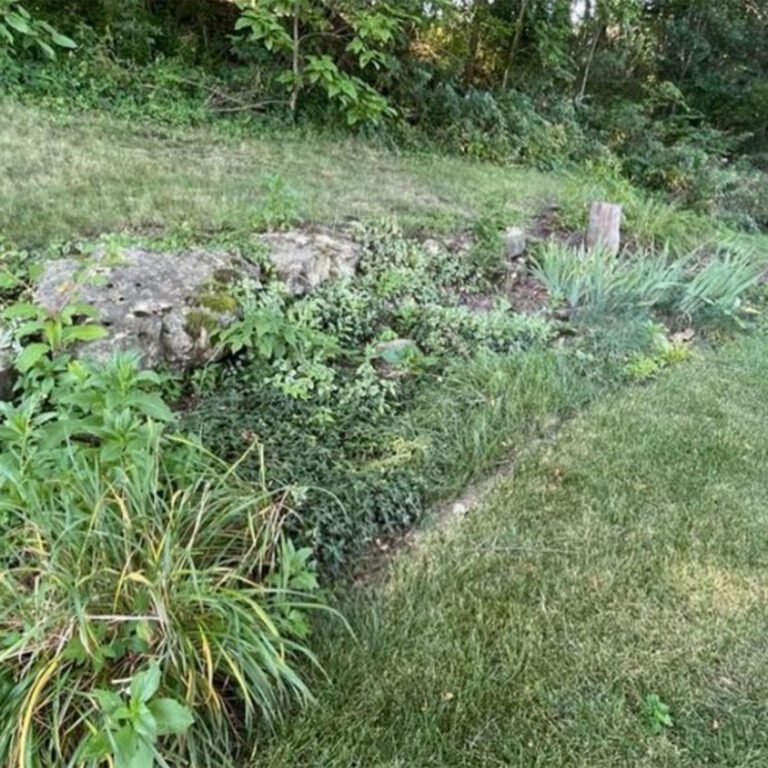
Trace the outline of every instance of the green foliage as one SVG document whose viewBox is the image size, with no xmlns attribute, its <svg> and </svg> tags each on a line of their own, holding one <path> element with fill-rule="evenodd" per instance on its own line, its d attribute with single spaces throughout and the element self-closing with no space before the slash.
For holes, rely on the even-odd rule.
<svg viewBox="0 0 768 768">
<path fill-rule="evenodd" d="M 0 312 L 0 319 L 7 321 L 15 342 L 16 355 L 15 366 L 24 377 L 20 385 L 27 391 L 38 391 L 49 396 L 57 383 L 57 375 L 64 373 L 71 358 L 69 349 L 74 343 L 98 340 L 106 335 L 105 329 L 93 322 L 83 322 L 92 320 L 95 315 L 93 308 L 79 303 L 66 305 L 60 312 L 50 313 L 41 307 L 25 302 L 16 302 Z"/>
<path fill-rule="evenodd" d="M 474 89 L 465 90 L 450 82 L 435 86 L 430 82 L 425 89 L 416 88 L 406 97 L 413 100 L 412 109 L 424 110 L 424 117 L 413 137 L 412 142 L 436 141 L 442 149 L 459 152 L 471 157 L 505 163 L 524 163 L 548 170 L 588 159 L 599 147 L 586 135 L 571 102 L 554 97 L 537 99 L 523 91 L 509 91 L 502 94 Z M 405 130 L 406 142 L 411 134 Z"/>
<path fill-rule="evenodd" d="M 0 55 L 10 52 L 12 55 L 20 50 L 26 52 L 36 50 L 52 61 L 56 56 L 56 48 L 70 50 L 77 47 L 76 43 L 70 38 L 60 33 L 46 21 L 33 17 L 18 0 L 0 0 Z"/>
<path fill-rule="evenodd" d="M 241 319 L 219 335 L 218 341 L 236 356 L 230 367 L 208 372 L 193 382 L 202 400 L 184 421 L 221 455 L 235 459 L 250 436 L 258 436 L 270 458 L 265 472 L 270 489 L 290 487 L 297 516 L 291 523 L 306 543 L 318 549 L 327 567 L 337 568 L 348 554 L 380 534 L 409 526 L 423 514 L 429 499 L 456 479 L 481 471 L 500 444 L 499 435 L 512 421 L 490 416 L 486 429 L 490 440 L 487 452 L 468 462 L 459 457 L 425 473 L 425 467 L 445 446 L 412 428 L 407 416 L 421 397 L 446 387 L 445 400 L 452 398 L 442 374 L 450 367 L 452 379 L 474 369 L 476 355 L 499 353 L 513 361 L 530 349 L 546 346 L 553 338 L 553 325 L 542 317 L 518 315 L 508 302 L 480 312 L 462 303 L 462 295 L 488 289 L 497 275 L 496 240 L 489 226 L 472 250 L 457 251 L 405 238 L 392 224 L 361 233 L 366 245 L 358 277 L 324 284 L 304 298 L 293 299 L 278 285 L 242 286 L 238 291 Z M 252 458 L 241 469 L 255 477 L 263 470 Z M 458 395 L 454 401 L 457 414 L 465 407 Z M 515 382 L 510 361 L 509 382 Z"/>
<path fill-rule="evenodd" d="M 151 768 L 156 765 L 230 766 L 254 749 L 253 730 L 260 720 L 277 718 L 288 699 L 307 701 L 310 693 L 300 673 L 300 662 L 314 661 L 304 642 L 309 630 L 307 614 L 319 608 L 310 550 L 298 550 L 283 536 L 284 520 L 291 515 L 284 498 L 240 477 L 236 466 L 219 461 L 199 443 L 169 432 L 175 418 L 161 397 L 163 381 L 157 374 L 137 369 L 137 358 L 126 354 L 101 364 L 71 359 L 71 344 L 91 340 L 93 325 L 73 322 L 90 314 L 75 305 L 53 316 L 23 302 L 4 309 L 18 343 L 16 396 L 0 405 L 0 520 L 4 528 L 0 562 L 5 579 L 0 598 L 0 761 L 26 768 L 67 765 L 99 766 L 108 758 L 123 768 Z M 264 462 L 259 446 L 251 444 L 244 453 L 256 452 Z"/>
<path fill-rule="evenodd" d="M 350 127 L 361 123 L 376 123 L 395 114 L 385 97 L 362 77 L 370 70 L 376 71 L 391 63 L 389 54 L 408 16 L 394 4 L 382 3 L 369 8 L 353 2 L 330 3 L 325 0 L 287 0 L 283 2 L 272 2 L 268 0 L 242 0 L 239 4 L 243 12 L 235 25 L 236 30 L 246 32 L 248 42 L 256 43 L 284 61 L 286 68 L 277 78 L 288 91 L 288 104 L 292 113 L 296 113 L 301 94 L 310 87 L 320 90 L 330 104 L 337 106 Z M 348 67 L 351 58 L 355 66 Z M 333 41 L 333 47 L 329 47 L 328 40 Z"/>
<path fill-rule="evenodd" d="M 616 257 L 603 251 L 576 251 L 556 245 L 548 245 L 538 254 L 533 273 L 546 286 L 553 304 L 566 306 L 576 318 L 604 323 L 607 318 L 633 314 L 647 320 L 655 313 L 670 311 L 675 315 L 698 320 L 732 320 L 738 318 L 744 295 L 757 283 L 761 270 L 754 255 L 726 252 L 705 258 L 697 265 L 696 255 L 672 258 L 667 254 Z"/>
<path fill-rule="evenodd" d="M 644 328 L 641 337 L 638 341 L 638 350 L 631 352 L 624 368 L 624 373 L 630 381 L 645 381 L 652 378 L 663 369 L 689 359 L 692 354 L 689 342 L 693 332 L 682 333 L 670 339 L 667 328 L 660 323 L 648 322 Z"/>
<path fill-rule="evenodd" d="M 634 183 L 651 189 L 665 191 L 686 205 L 699 210 L 709 210 L 718 198 L 718 183 L 724 160 L 733 148 L 732 140 L 706 123 L 703 116 L 693 111 L 687 103 L 684 95 L 673 83 L 663 82 L 646 87 L 641 101 L 622 100 L 603 109 L 597 109 L 589 117 L 596 133 L 601 136 L 606 146 L 619 158 L 624 172 Z"/>
<path fill-rule="evenodd" d="M 644 255 L 628 258 L 618 258 L 604 250 L 596 249 L 591 251 L 570 249 L 557 244 L 546 244 L 537 257 L 533 271 L 535 275 L 547 288 L 552 303 L 596 317 L 648 311 L 655 307 L 664 306 L 670 302 L 680 283 L 683 267 L 681 262 L 669 259 L 664 252 L 657 255 Z"/>
<path fill-rule="evenodd" d="M 671 708 L 656 694 L 649 694 L 645 697 L 644 706 L 647 724 L 652 733 L 660 733 L 665 730 L 674 726 L 674 722 L 671 715 Z"/>
<path fill-rule="evenodd" d="M 251 223 L 254 229 L 258 231 L 266 230 L 267 231 L 285 228 L 299 221 L 299 196 L 297 192 L 285 183 L 278 174 L 266 176 L 262 182 L 264 194 L 258 206 L 254 212 Z"/>
<path fill-rule="evenodd" d="M 754 257 L 748 254 L 734 254 L 726 252 L 705 262 L 684 286 L 682 295 L 679 300 L 679 310 L 689 317 L 707 317 L 737 319 L 742 305 L 745 293 L 758 282 L 762 269 Z"/>
<path fill-rule="evenodd" d="M 171 698 L 160 698 L 156 697 L 161 681 L 161 672 L 158 662 L 153 662 L 148 668 L 135 674 L 132 680 L 127 698 L 110 689 L 95 689 L 92 694 L 101 711 L 103 723 L 99 730 L 87 738 L 79 758 L 84 760 L 101 761 L 109 757 L 113 760 L 116 768 L 154 768 L 157 757 L 162 765 L 162 756 L 156 753 L 156 743 L 160 737 L 183 734 L 193 725 L 194 719 L 189 708 Z"/>
<path fill-rule="evenodd" d="M 181 4 L 71 0 L 64 9 L 53 0 L 27 0 L 33 17 L 25 22 L 16 0 L 2 0 L 16 27 L 29 27 L 35 33 L 24 35 L 10 26 L 5 34 L 46 52 L 60 46 L 80 45 L 78 53 L 55 65 L 26 60 L 23 67 L 0 52 L 2 91 L 18 98 L 39 100 L 60 110 L 106 108 L 123 117 L 148 118 L 173 125 L 215 122 L 237 132 L 254 131 L 266 115 L 282 119 L 285 113 L 325 126 L 357 127 L 420 151 L 425 145 L 501 163 L 521 162 L 547 169 L 587 163 L 610 164 L 637 185 L 651 189 L 700 212 L 716 214 L 745 227 L 763 227 L 767 216 L 758 154 L 767 147 L 768 61 L 764 53 L 765 19 L 754 3 L 705 1 L 695 5 L 650 3 L 643 11 L 635 1 L 587 3 L 523 0 L 362 3 L 358 0 L 247 0 Z M 65 28 L 70 38 L 51 31 Z"/>
</svg>

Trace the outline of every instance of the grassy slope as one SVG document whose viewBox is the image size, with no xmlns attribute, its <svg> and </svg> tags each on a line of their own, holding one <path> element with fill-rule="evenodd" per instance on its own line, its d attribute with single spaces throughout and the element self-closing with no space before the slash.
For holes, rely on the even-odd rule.
<svg viewBox="0 0 768 768">
<path fill-rule="evenodd" d="M 97 114 L 56 117 L 37 109 L 0 102 L 0 238 L 30 246 L 117 231 L 182 231 L 194 234 L 212 230 L 246 231 L 263 225 L 265 205 L 270 214 L 296 213 L 303 221 L 333 223 L 352 217 L 365 219 L 395 216 L 405 225 L 448 229 L 494 212 L 507 226 L 528 222 L 546 203 L 560 203 L 568 225 L 583 228 L 587 204 L 605 197 L 625 204 L 627 233 L 639 242 L 670 240 L 682 248 L 733 235 L 717 231 L 709 220 L 645 199 L 625 185 L 584 174 L 543 173 L 457 158 L 387 152 L 355 139 L 341 141 L 289 133 L 238 137 L 218 129 L 172 129 L 149 123 L 128 123 Z M 285 190 L 270 202 L 269 185 L 276 176 Z M 768 238 L 739 238 L 768 251 Z"/>
<path fill-rule="evenodd" d="M 768 341 L 745 341 L 707 359 L 679 366 L 653 385 L 607 400 L 570 424 L 555 445 L 535 452 L 492 495 L 487 506 L 452 531 L 434 532 L 369 599 L 359 596 L 344 606 L 360 641 L 354 642 L 332 630 L 320 642 L 332 684 L 320 686 L 318 705 L 269 740 L 256 766 L 376 767 L 467 766 L 762 766 L 768 764 L 766 648 L 768 579 L 765 542 L 768 510 Z M 658 693 L 672 708 L 675 727 L 660 735 L 649 734 L 643 708 L 646 694 Z"/>
<path fill-rule="evenodd" d="M 237 139 L 215 130 L 175 130 L 122 123 L 99 116 L 55 118 L 39 111 L 4 103 L 0 115 L 0 233 L 16 241 L 39 243 L 55 238 L 85 235 L 126 228 L 138 229 L 156 226 L 190 226 L 195 229 L 248 227 L 263 204 L 269 177 L 276 175 L 298 195 L 298 213 L 307 220 L 332 222 L 349 217 L 398 215 L 408 220 L 452 220 L 480 215 L 490 207 L 508 207 L 512 222 L 526 217 L 532 207 L 530 200 L 554 199 L 562 190 L 564 180 L 526 169 L 505 170 L 497 166 L 431 156 L 403 156 L 376 150 L 361 142 L 308 139 L 292 135 Z"/>
</svg>

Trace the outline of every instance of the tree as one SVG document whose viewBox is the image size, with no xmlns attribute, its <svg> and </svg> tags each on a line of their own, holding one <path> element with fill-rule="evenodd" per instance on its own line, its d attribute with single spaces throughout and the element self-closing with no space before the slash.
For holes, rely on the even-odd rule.
<svg viewBox="0 0 768 768">
<path fill-rule="evenodd" d="M 235 26 L 237 30 L 245 33 L 250 41 L 259 44 L 272 53 L 283 63 L 284 69 L 279 78 L 288 92 L 287 104 L 292 115 L 296 115 L 302 93 L 309 88 L 319 88 L 330 103 L 341 109 L 348 124 L 375 123 L 396 113 L 385 96 L 365 78 L 391 64 L 391 51 L 407 23 L 412 20 L 411 14 L 393 4 L 324 0 L 247 0 L 239 3 L 243 13 Z"/>
</svg>

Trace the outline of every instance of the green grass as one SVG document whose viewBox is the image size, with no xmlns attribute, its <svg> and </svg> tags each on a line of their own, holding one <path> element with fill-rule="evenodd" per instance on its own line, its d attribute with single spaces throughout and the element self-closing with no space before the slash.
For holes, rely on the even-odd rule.
<svg viewBox="0 0 768 768">
<path fill-rule="evenodd" d="M 504 226 L 523 223 L 533 218 L 545 203 L 561 203 L 563 223 L 580 229 L 584 226 L 587 205 L 595 199 L 608 198 L 626 203 L 628 233 L 639 241 L 671 239 L 686 246 L 719 236 L 710 220 L 644 198 L 625 183 L 586 173 L 549 173 L 433 154 L 394 153 L 353 138 L 343 140 L 271 129 L 262 136 L 239 137 L 216 127 L 193 129 L 170 128 L 151 122 L 131 123 L 93 112 L 61 116 L 6 101 L 0 105 L 0 236 L 27 247 L 125 230 L 133 232 L 181 231 L 191 233 L 258 230 L 271 220 L 295 215 L 299 220 L 332 224 L 351 218 L 366 219 L 397 217 L 407 226 L 449 229 L 491 214 L 499 215 Z M 278 178 L 283 195 L 271 194 Z M 768 251 L 768 238 L 760 240 Z"/>
<path fill-rule="evenodd" d="M 768 764 L 768 680 L 765 676 L 768 580 L 765 543 L 768 509 L 768 344 L 763 338 L 743 341 L 707 358 L 677 366 L 652 385 L 609 398 L 569 424 L 554 443 L 531 452 L 462 525 L 431 531 L 413 551 L 403 554 L 391 577 L 368 591 L 356 590 L 343 601 L 358 640 L 330 627 L 319 638 L 321 656 L 332 682 L 318 685 L 318 704 L 265 739 L 257 768 L 288 766 L 395 768 L 490 766 L 762 766 Z M 650 694 L 670 706 L 674 726 L 653 734 L 645 705 Z"/>
<path fill-rule="evenodd" d="M 509 210 L 513 220 L 522 218 L 532 208 L 531 201 L 555 197 L 562 180 L 531 170 L 513 169 L 434 156 L 409 156 L 382 151 L 355 140 L 310 139 L 298 134 L 238 139 L 214 129 L 178 130 L 148 125 L 133 125 L 93 114 L 56 118 L 38 110 L 5 103 L 0 111 L 0 231 L 13 241 L 35 243 L 118 230 L 189 226 L 193 229 L 248 228 L 259 217 L 270 179 L 277 175 L 297 196 L 297 212 L 304 220 L 334 223 L 350 217 L 398 216 L 415 221 L 446 221 L 477 216 L 492 206 Z"/>
</svg>

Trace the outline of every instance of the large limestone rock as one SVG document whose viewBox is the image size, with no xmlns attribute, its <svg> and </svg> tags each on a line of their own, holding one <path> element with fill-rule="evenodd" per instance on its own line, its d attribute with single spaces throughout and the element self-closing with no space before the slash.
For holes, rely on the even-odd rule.
<svg viewBox="0 0 768 768">
<path fill-rule="evenodd" d="M 108 358 L 115 350 L 139 350 L 144 365 L 151 367 L 164 363 L 174 367 L 189 367 L 211 359 L 210 332 L 217 326 L 224 326 L 234 318 L 235 303 L 228 291 L 234 281 L 243 278 L 259 279 L 259 267 L 230 254 L 195 251 L 172 253 L 151 251 L 140 248 L 126 248 L 117 254 L 100 251 L 86 260 L 66 259 L 49 262 L 35 290 L 34 301 L 53 312 L 76 301 L 84 302 L 97 309 L 100 323 L 110 332 L 105 339 L 87 345 L 88 355 L 100 359 Z"/>
<path fill-rule="evenodd" d="M 261 238 L 268 249 L 268 255 L 278 277 L 294 295 L 302 295 L 309 292 L 325 281 L 354 275 L 362 257 L 362 246 L 350 238 L 326 231 L 294 231 L 265 234 Z"/>
<path fill-rule="evenodd" d="M 49 262 L 37 285 L 34 297 L 35 302 L 54 312 L 75 301 L 89 304 L 98 311 L 99 320 L 109 331 L 107 338 L 87 345 L 87 355 L 100 359 L 108 358 L 116 350 L 139 350 L 144 366 L 153 367 L 163 363 L 176 367 L 190 367 L 210 361 L 216 354 L 210 343 L 211 332 L 232 322 L 237 308 L 231 294 L 231 285 L 244 278 L 258 280 L 261 276 L 259 267 L 235 255 L 200 251 L 158 252 L 136 247 L 124 249 L 116 254 L 100 251 L 86 260 L 66 259 Z M 327 280 L 354 275 L 362 255 L 362 245 L 349 238 L 326 230 L 272 233 L 260 236 L 277 276 L 295 296 L 303 295 Z"/>
</svg>

